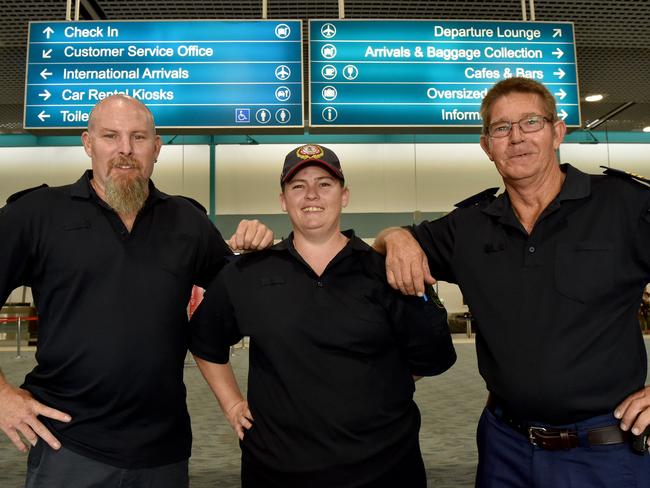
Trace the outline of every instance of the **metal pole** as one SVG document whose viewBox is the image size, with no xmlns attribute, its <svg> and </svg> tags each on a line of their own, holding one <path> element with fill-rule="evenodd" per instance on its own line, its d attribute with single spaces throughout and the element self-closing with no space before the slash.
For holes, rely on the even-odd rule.
<svg viewBox="0 0 650 488">
<path fill-rule="evenodd" d="M 75 0 L 75 14 L 74 19 L 75 21 L 79 21 L 80 11 L 80 6 L 81 0 Z"/>
<path fill-rule="evenodd" d="M 345 19 L 345 0 L 340 0 L 338 1 L 339 13 L 339 19 Z"/>
<path fill-rule="evenodd" d="M 21 343 L 22 321 L 21 317 L 18 317 L 17 326 L 16 340 L 17 354 L 16 359 L 21 358 Z"/>
<path fill-rule="evenodd" d="M 530 10 L 530 19 L 531 21 L 535 21 L 536 19 L 535 15 L 534 0 L 530 0 L 529 2 Z"/>
<path fill-rule="evenodd" d="M 72 19 L 72 0 L 67 0 L 66 11 L 66 20 L 69 21 Z"/>
<path fill-rule="evenodd" d="M 262 3 L 262 19 L 265 19 L 265 21 L 268 17 L 268 0 L 263 0 Z"/>
<path fill-rule="evenodd" d="M 525 21 L 527 20 L 526 7 L 526 0 L 521 0 L 522 16 L 523 21 Z"/>
</svg>

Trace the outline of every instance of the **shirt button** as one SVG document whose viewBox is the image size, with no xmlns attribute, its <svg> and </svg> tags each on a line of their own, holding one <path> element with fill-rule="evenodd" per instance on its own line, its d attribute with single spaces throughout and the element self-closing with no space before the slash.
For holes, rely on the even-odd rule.
<svg viewBox="0 0 650 488">
<path fill-rule="evenodd" d="M 323 287 L 323 282 L 321 281 L 317 281 L 317 287 Z"/>
<path fill-rule="evenodd" d="M 534 253 L 536 250 L 535 246 L 530 246 L 528 249 L 529 253 Z"/>
</svg>

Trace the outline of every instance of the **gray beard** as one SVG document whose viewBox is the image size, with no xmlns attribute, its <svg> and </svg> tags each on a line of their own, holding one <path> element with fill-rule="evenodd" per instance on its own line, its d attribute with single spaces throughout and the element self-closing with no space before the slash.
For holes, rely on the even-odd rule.
<svg viewBox="0 0 650 488">
<path fill-rule="evenodd" d="M 106 203 L 116 212 L 121 215 L 136 215 L 144 205 L 148 195 L 148 180 L 139 176 L 132 178 L 127 178 L 115 180 L 109 177 L 105 185 L 105 195 Z"/>
</svg>

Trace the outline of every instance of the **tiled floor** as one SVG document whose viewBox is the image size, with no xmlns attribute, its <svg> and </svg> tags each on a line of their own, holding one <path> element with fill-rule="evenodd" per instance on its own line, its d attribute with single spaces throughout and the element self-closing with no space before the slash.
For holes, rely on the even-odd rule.
<svg viewBox="0 0 650 488">
<path fill-rule="evenodd" d="M 474 435 L 476 424 L 486 397 L 484 384 L 477 371 L 474 344 L 460 338 L 456 345 L 459 361 L 450 371 L 438 377 L 422 379 L 417 385 L 416 400 L 422 413 L 421 445 L 429 481 L 429 487 L 444 488 L 472 487 L 476 458 Z M 216 402 L 196 367 L 189 364 L 185 371 L 189 408 L 192 419 L 194 435 L 193 455 L 190 462 L 191 488 L 230 488 L 239 487 L 239 447 L 234 435 L 220 413 Z M 0 438 L 0 488 L 17 488 L 23 486 L 26 456 L 16 451 L 6 438 Z M 0 366 L 9 380 L 15 384 L 20 382 L 24 374 L 34 366 L 34 352 L 24 352 L 23 359 L 15 359 L 15 351 L 0 353 Z M 234 353 L 232 363 L 241 385 L 245 386 L 248 351 L 239 349 Z"/>
</svg>

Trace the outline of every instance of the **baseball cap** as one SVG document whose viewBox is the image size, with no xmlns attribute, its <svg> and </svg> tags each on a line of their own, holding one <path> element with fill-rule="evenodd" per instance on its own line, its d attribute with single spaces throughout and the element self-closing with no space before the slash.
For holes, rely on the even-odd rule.
<svg viewBox="0 0 650 488">
<path fill-rule="evenodd" d="M 339 159 L 333 151 L 321 145 L 309 144 L 299 147 L 289 152 L 285 158 L 284 164 L 281 176 L 281 185 L 290 180 L 299 170 L 309 165 L 318 165 L 326 169 L 339 180 L 344 181 L 344 178 Z"/>
</svg>

